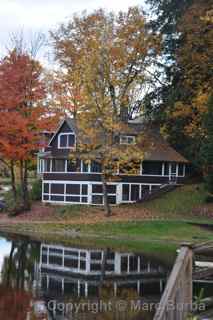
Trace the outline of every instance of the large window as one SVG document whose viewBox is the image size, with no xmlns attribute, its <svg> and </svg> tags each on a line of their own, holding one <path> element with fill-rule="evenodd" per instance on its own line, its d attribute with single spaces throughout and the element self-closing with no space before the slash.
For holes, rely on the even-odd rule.
<svg viewBox="0 0 213 320">
<path fill-rule="evenodd" d="M 141 199 L 147 194 L 151 193 L 152 190 L 159 188 L 160 184 L 145 184 L 147 185 L 141 184 L 131 183 L 127 183 L 122 185 L 122 202 L 134 202 L 140 199 Z"/>
<path fill-rule="evenodd" d="M 88 202 L 88 186 L 84 184 L 66 184 L 66 202 L 86 203 Z"/>
<path fill-rule="evenodd" d="M 75 145 L 75 137 L 74 133 L 61 133 L 60 135 L 59 133 L 58 140 L 58 148 L 66 149 L 73 148 Z"/>
<path fill-rule="evenodd" d="M 145 175 L 162 175 L 162 162 L 146 161 L 145 160 L 142 164 L 142 174 Z"/>
<path fill-rule="evenodd" d="M 92 187 L 92 203 L 95 204 L 103 204 L 103 191 L 102 184 L 93 184 Z M 117 186 L 115 185 L 110 184 L 108 185 L 107 186 L 108 200 L 110 204 L 116 204 L 116 190 Z"/>
<path fill-rule="evenodd" d="M 137 201 L 140 197 L 140 185 L 138 184 L 123 184 L 122 189 L 122 201 L 126 202 L 133 201 Z"/>
<path fill-rule="evenodd" d="M 43 200 L 46 201 L 50 201 L 48 200 L 60 202 L 61 201 L 76 203 L 87 203 L 88 201 L 88 185 L 86 184 L 80 184 L 60 183 L 51 182 L 47 183 L 43 183 Z"/>
</svg>

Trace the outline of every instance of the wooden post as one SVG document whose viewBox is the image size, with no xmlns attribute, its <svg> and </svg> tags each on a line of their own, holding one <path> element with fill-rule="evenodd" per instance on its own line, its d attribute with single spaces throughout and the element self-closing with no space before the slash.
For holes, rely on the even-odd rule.
<svg viewBox="0 0 213 320">
<path fill-rule="evenodd" d="M 165 289 L 158 308 L 154 317 L 154 320 L 171 320 L 176 319 L 181 320 L 185 320 L 188 314 L 191 310 L 192 302 L 192 267 L 193 253 L 191 245 L 187 244 L 182 244 L 181 248 L 169 278 Z"/>
</svg>

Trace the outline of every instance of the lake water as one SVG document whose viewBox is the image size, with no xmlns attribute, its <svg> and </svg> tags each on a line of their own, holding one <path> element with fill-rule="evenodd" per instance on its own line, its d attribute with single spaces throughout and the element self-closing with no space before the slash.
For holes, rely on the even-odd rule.
<svg viewBox="0 0 213 320">
<path fill-rule="evenodd" d="M 153 319 L 156 305 L 159 301 L 165 286 L 167 278 L 172 267 L 163 261 L 159 252 L 159 258 L 145 255 L 132 252 L 123 252 L 86 247 L 66 246 L 59 243 L 43 243 L 23 236 L 0 234 L 0 319 L 9 320 L 16 320 L 55 319 L 59 320 L 78 319 L 92 319 L 117 320 L 121 319 L 148 320 Z"/>
</svg>

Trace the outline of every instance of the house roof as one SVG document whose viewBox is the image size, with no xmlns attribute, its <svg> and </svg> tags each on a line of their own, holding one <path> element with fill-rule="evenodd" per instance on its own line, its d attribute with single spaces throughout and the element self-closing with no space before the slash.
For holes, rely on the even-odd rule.
<svg viewBox="0 0 213 320">
<path fill-rule="evenodd" d="M 150 123 L 146 123 L 138 121 L 132 121 L 128 123 L 128 131 L 127 135 L 135 135 L 142 134 L 143 140 L 149 142 L 141 144 L 144 151 L 144 159 L 151 161 L 164 161 L 184 163 L 190 162 L 185 158 L 172 147 L 170 145 L 162 136 L 159 131 L 156 130 L 156 128 L 151 126 Z M 53 140 L 57 135 L 65 121 L 71 129 L 78 135 L 78 131 L 74 119 L 66 118 L 60 122 L 59 126 L 49 143 L 49 146 Z"/>
<path fill-rule="evenodd" d="M 144 144 L 143 143 L 144 153 L 144 159 L 151 161 L 164 161 L 177 162 L 188 163 L 189 161 L 185 158 L 172 147 L 162 136 L 156 126 L 156 124 L 146 123 L 143 121 L 130 121 L 128 124 L 130 134 L 136 134 L 134 135 L 143 134 L 143 140 L 149 142 Z"/>
<path fill-rule="evenodd" d="M 145 155 L 144 156 L 145 160 L 154 161 L 165 161 L 184 163 L 188 163 L 189 161 L 185 158 L 172 147 L 169 144 L 160 134 L 156 134 L 156 133 L 151 131 L 145 133 L 145 138 L 149 139 L 150 143 L 145 151 Z"/>
</svg>

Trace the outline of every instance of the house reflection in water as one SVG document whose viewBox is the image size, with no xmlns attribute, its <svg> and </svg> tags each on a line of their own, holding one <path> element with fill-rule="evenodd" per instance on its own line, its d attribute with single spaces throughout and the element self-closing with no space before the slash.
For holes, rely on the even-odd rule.
<svg viewBox="0 0 213 320">
<path fill-rule="evenodd" d="M 131 253 L 126 253 L 114 252 L 107 250 L 80 249 L 68 247 L 42 244 L 40 250 L 40 262 L 38 267 L 39 283 L 42 292 L 55 297 L 65 296 L 80 297 L 84 298 L 91 297 L 96 297 L 100 296 L 100 290 L 106 289 L 110 295 L 116 297 L 121 296 L 123 290 L 132 291 L 138 296 L 156 296 L 160 297 L 166 281 L 168 269 L 155 262 L 147 260 L 144 256 Z"/>
</svg>

